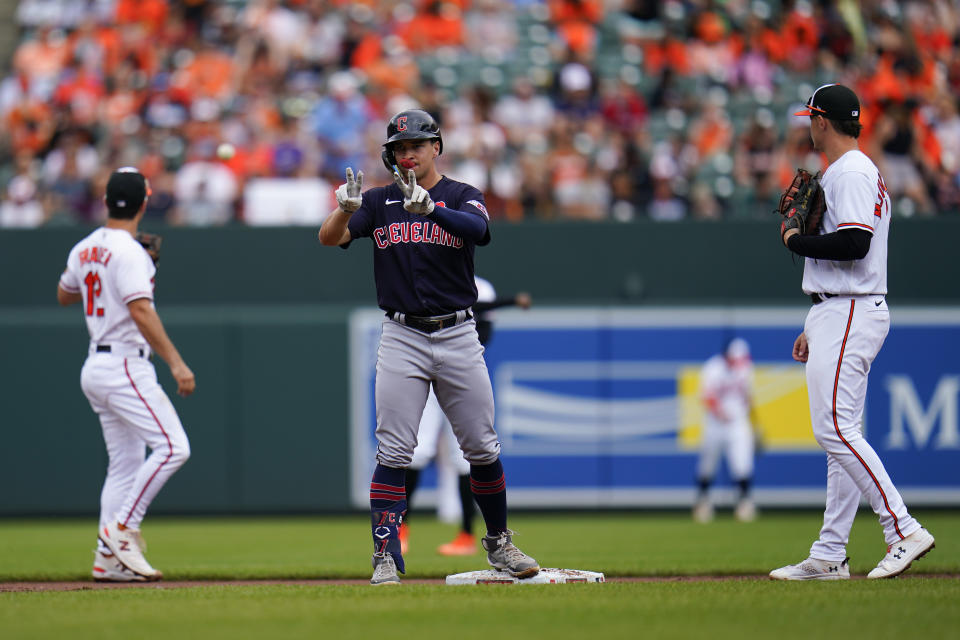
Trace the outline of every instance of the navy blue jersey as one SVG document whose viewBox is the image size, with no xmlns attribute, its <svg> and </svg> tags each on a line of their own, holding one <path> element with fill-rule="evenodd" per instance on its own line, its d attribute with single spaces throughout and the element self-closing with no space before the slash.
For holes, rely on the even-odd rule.
<svg viewBox="0 0 960 640">
<path fill-rule="evenodd" d="M 490 239 L 488 230 L 481 242 L 476 243 L 447 232 L 427 216 L 414 215 L 403 208 L 403 196 L 398 186 L 391 185 L 373 188 L 362 194 L 362 205 L 349 219 L 348 227 L 352 238 L 369 237 L 373 239 L 375 280 L 379 307 L 387 311 L 397 311 L 416 316 L 443 315 L 470 307 L 476 302 L 478 294 L 474 280 L 474 251 L 476 244 L 485 245 Z M 461 213 L 456 215 L 475 215 L 489 221 L 481 192 L 473 186 L 441 177 L 440 181 L 428 191 L 437 208 L 444 207 Z"/>
</svg>

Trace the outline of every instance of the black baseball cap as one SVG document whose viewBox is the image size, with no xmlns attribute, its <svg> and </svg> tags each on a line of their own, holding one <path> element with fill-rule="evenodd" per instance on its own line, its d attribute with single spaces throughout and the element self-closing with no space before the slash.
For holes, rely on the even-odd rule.
<svg viewBox="0 0 960 640">
<path fill-rule="evenodd" d="M 852 121 L 858 121 L 860 113 L 860 103 L 855 93 L 848 87 L 838 84 L 829 84 L 820 87 L 815 91 L 806 104 L 807 110 L 793 114 L 799 116 L 808 116 L 819 115 L 831 120 Z"/>
<path fill-rule="evenodd" d="M 106 201 L 109 211 L 127 213 L 131 217 L 140 207 L 150 192 L 149 183 L 143 174 L 141 174 L 137 168 L 128 166 L 117 169 L 111 174 L 106 187 Z"/>
</svg>

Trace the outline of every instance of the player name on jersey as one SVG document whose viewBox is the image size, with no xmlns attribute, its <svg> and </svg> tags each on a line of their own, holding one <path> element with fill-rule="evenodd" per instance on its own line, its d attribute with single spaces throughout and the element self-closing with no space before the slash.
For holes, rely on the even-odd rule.
<svg viewBox="0 0 960 640">
<path fill-rule="evenodd" d="M 112 256 L 112 254 L 110 250 L 104 247 L 98 246 L 94 246 L 82 250 L 78 253 L 78 257 L 81 266 L 82 266 L 88 263 L 99 263 L 107 266 Z"/>
</svg>

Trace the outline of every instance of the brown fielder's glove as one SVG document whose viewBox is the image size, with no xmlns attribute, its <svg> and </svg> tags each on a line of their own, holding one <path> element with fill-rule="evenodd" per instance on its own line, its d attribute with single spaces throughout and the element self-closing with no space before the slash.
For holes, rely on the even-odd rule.
<svg viewBox="0 0 960 640">
<path fill-rule="evenodd" d="M 814 235 L 818 233 L 821 220 L 826 207 L 824 193 L 819 181 L 819 173 L 811 174 L 803 169 L 798 169 L 793 180 L 782 196 L 778 207 L 774 212 L 780 214 L 783 219 L 780 226 L 781 240 L 786 232 L 790 229 L 797 228 L 802 235 Z"/>
<path fill-rule="evenodd" d="M 160 235 L 143 232 L 138 232 L 135 239 L 141 244 L 150 256 L 155 265 L 158 264 L 160 253 L 160 251 L 163 239 Z"/>
</svg>

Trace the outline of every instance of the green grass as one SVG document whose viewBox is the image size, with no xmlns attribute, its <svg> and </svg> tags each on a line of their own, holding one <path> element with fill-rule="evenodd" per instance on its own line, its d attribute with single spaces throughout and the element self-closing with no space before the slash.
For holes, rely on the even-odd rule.
<svg viewBox="0 0 960 640">
<path fill-rule="evenodd" d="M 518 515 L 511 518 L 511 526 L 519 532 L 514 541 L 544 566 L 576 568 L 601 571 L 610 576 L 640 576 L 765 574 L 772 568 L 803 559 L 820 528 L 821 514 L 813 512 L 786 512 L 762 514 L 758 521 L 744 525 L 723 514 L 710 525 L 695 525 L 685 513 L 640 513 Z M 251 518 L 149 518 L 143 529 L 149 544 L 148 559 L 171 579 L 346 578 L 367 578 L 372 545 L 366 516 L 343 517 Z M 95 521 L 65 520 L 0 520 L 0 581 L 88 579 L 95 542 Z M 451 538 L 455 529 L 419 512 L 411 521 L 412 547 L 406 557 L 409 578 L 437 577 L 487 567 L 482 555 L 465 558 L 445 558 L 434 554 L 435 547 Z M 934 510 L 916 515 L 938 539 L 937 549 L 915 565 L 914 572 L 960 572 L 960 549 L 949 542 L 960 538 L 960 512 Z M 867 573 L 886 552 L 880 527 L 871 513 L 863 511 L 855 523 L 848 551 L 854 573 Z"/>
<path fill-rule="evenodd" d="M 673 581 L 593 585 L 453 587 L 409 584 L 396 588 L 325 585 L 209 586 L 185 589 L 141 588 L 60 592 L 0 593 L 0 635 L 4 638 L 260 638 L 281 634 L 286 637 L 366 638 L 387 634 L 424 640 L 505 637 L 578 638 L 591 635 L 601 638 L 809 638 L 820 634 L 853 638 L 953 638 L 960 627 L 960 579 L 921 577 L 925 573 L 960 573 L 959 512 L 935 510 L 915 513 L 937 538 L 939 546 L 910 570 L 911 579 L 825 583 L 779 583 L 761 579 L 718 581 Z M 685 513 L 639 513 L 631 514 L 520 514 L 511 519 L 520 546 L 544 565 L 604 571 L 610 577 L 629 575 L 762 575 L 774 567 L 802 559 L 819 529 L 821 514 L 812 512 L 764 513 L 755 523 L 743 524 L 723 515 L 710 525 L 695 525 Z M 370 537 L 366 517 L 243 518 L 150 518 L 143 529 L 150 543 L 148 558 L 171 579 L 369 578 Z M 88 579 L 95 533 L 91 520 L 0 520 L 0 581 Z M 412 550 L 407 556 L 409 578 L 435 577 L 485 567 L 484 557 L 442 558 L 433 549 L 452 535 L 453 527 L 437 523 L 427 514 L 412 519 Z M 872 568 L 885 552 L 879 526 L 872 514 L 863 513 L 855 524 L 849 549 L 854 573 L 862 575 Z"/>
<path fill-rule="evenodd" d="M 172 590 L 148 589 L 15 594 L 0 594 L 0 625 L 6 638 L 254 638 L 285 637 L 365 638 L 383 636 L 426 640 L 456 638 L 670 638 L 812 638 L 954 638 L 960 619 L 955 602 L 960 598 L 960 581 L 923 578 L 876 583 L 863 580 L 840 583 L 774 583 L 769 581 L 636 583 L 623 584 L 503 587 L 454 587 L 411 585 L 394 588 L 347 586 L 298 587 L 294 586 L 212 587 Z"/>
</svg>

